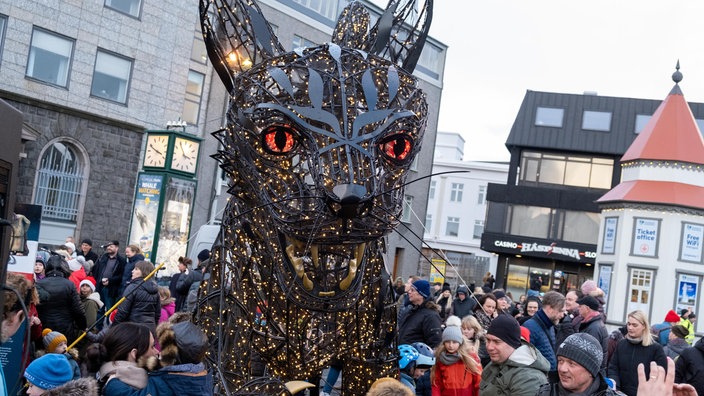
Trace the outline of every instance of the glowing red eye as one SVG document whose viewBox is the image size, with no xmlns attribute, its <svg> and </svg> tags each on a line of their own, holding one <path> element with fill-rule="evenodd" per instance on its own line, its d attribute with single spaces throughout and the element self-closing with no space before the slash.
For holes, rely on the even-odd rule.
<svg viewBox="0 0 704 396">
<path fill-rule="evenodd" d="M 399 134 L 387 139 L 378 146 L 384 155 L 393 160 L 399 161 L 403 161 L 410 157 L 412 149 L 412 140 L 407 135 Z"/>
<path fill-rule="evenodd" d="M 263 134 L 263 141 L 265 149 L 274 154 L 285 154 L 291 152 L 295 146 L 296 140 L 296 135 L 293 128 L 286 125 L 275 125 L 267 128 Z"/>
</svg>

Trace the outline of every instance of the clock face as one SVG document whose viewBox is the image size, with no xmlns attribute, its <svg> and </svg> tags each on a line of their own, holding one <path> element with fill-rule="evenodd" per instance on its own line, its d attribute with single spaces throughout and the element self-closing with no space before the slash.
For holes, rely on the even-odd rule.
<svg viewBox="0 0 704 396">
<path fill-rule="evenodd" d="M 196 170 L 197 160 L 199 149 L 199 142 L 177 137 L 175 140 L 171 165 L 171 169 L 191 173 L 195 173 Z"/>
<path fill-rule="evenodd" d="M 169 137 L 165 135 L 150 135 L 148 138 L 143 165 L 146 167 L 165 167 Z"/>
</svg>

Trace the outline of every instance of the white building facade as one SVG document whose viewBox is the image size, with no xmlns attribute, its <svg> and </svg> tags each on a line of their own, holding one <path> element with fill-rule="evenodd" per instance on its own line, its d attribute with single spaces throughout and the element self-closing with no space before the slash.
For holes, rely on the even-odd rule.
<svg viewBox="0 0 704 396">
<path fill-rule="evenodd" d="M 425 244 L 420 264 L 421 276 L 432 276 L 431 282 L 436 280 L 435 272 L 445 275 L 445 281 L 453 285 L 474 283 L 481 287 L 481 279 L 488 270 L 495 274 L 497 262 L 497 255 L 480 250 L 481 235 L 483 234 L 486 212 L 486 195 L 488 183 L 506 183 L 509 164 L 496 162 L 462 161 L 464 140 L 456 133 L 438 132 L 433 170 L 428 197 L 428 207 L 425 217 L 424 240 Z"/>
</svg>

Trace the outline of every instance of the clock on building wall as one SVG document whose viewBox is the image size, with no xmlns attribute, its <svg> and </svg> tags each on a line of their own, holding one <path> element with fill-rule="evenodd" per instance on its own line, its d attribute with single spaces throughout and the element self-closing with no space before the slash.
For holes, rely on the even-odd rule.
<svg viewBox="0 0 704 396">
<path fill-rule="evenodd" d="M 185 133 L 185 125 L 176 124 L 184 130 L 180 132 L 170 129 L 175 125 L 169 125 L 166 130 L 157 130 L 147 131 L 142 164 L 142 170 L 139 174 L 135 194 L 132 223 L 130 229 L 129 243 L 140 246 L 146 259 L 158 264 L 166 261 L 166 271 L 162 275 L 169 275 L 178 271 L 178 256 L 186 256 L 190 231 L 191 218 L 197 183 L 195 178 L 199 157 L 201 138 Z"/>
</svg>

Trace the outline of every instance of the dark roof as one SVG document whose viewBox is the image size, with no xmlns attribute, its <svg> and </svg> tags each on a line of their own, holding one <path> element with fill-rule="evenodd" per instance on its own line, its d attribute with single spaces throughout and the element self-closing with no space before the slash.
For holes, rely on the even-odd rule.
<svg viewBox="0 0 704 396">
<path fill-rule="evenodd" d="M 626 151 L 637 136 L 635 132 L 636 115 L 653 115 L 663 100 L 639 99 L 590 95 L 568 94 L 532 91 L 528 90 L 525 96 L 506 142 L 507 148 L 535 148 L 542 151 L 549 150 L 591 153 L 620 156 Z M 584 110 L 591 111 L 603 111 L 612 113 L 610 131 L 582 130 L 582 119 Z M 537 107 L 560 108 L 564 109 L 563 123 L 562 127 L 535 126 L 535 120 Z M 688 103 L 696 119 L 704 119 L 704 103 Z"/>
</svg>

